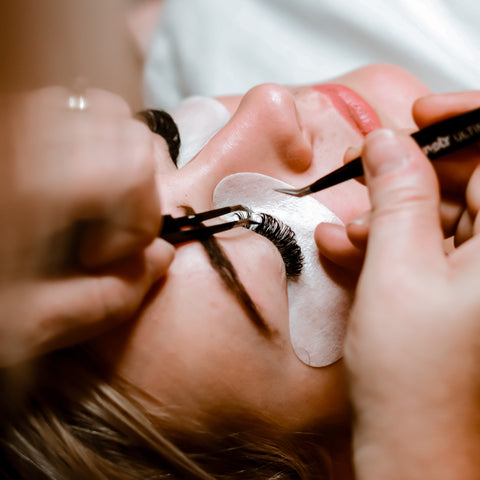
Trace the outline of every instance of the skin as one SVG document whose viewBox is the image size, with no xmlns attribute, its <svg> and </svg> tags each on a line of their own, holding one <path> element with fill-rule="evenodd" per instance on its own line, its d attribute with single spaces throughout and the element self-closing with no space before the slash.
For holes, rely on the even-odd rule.
<svg viewBox="0 0 480 480">
<path fill-rule="evenodd" d="M 196 241 L 179 245 L 166 277 L 151 293 L 135 320 L 97 339 L 93 346 L 109 363 L 112 369 L 161 400 L 177 406 L 195 418 L 208 421 L 211 413 L 231 418 L 241 415 L 260 415 L 288 431 L 344 421 L 349 412 L 342 360 L 324 368 L 310 368 L 298 360 L 290 345 L 288 329 L 288 309 L 284 266 L 276 248 L 266 239 L 246 229 L 237 229 L 216 236 L 273 333 L 268 339 L 261 335 L 237 302 L 221 283 L 200 244 Z M 157 183 L 162 211 L 177 215 L 184 214 L 181 205 L 189 205 L 197 211 L 212 209 L 212 193 L 217 183 L 227 175 L 243 171 L 263 173 L 300 187 L 341 165 L 348 148 L 362 146 L 363 138 L 333 107 L 329 99 L 308 87 L 287 88 L 269 84 L 255 87 L 242 97 L 228 97 L 221 99 L 233 115 L 232 119 L 187 166 L 178 171 L 167 155 L 162 139 L 156 138 Z M 411 111 L 414 100 L 429 93 L 428 88 L 404 70 L 388 65 L 365 67 L 331 82 L 344 84 L 362 95 L 375 109 L 386 128 L 416 130 Z M 316 197 L 346 223 L 370 207 L 365 186 L 358 182 L 348 182 L 333 189 L 318 193 Z M 339 282 L 339 288 L 353 288 L 359 272 L 343 268 L 344 250 L 327 261 L 329 271 Z M 344 227 L 341 232 L 328 233 L 324 238 L 325 250 L 336 250 L 327 243 L 347 238 Z"/>
</svg>

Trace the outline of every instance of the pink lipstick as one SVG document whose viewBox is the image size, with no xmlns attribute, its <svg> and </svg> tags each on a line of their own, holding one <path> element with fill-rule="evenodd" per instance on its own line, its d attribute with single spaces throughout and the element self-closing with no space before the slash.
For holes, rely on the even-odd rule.
<svg viewBox="0 0 480 480">
<path fill-rule="evenodd" d="M 351 124 L 353 128 L 360 132 L 364 136 L 376 129 L 381 128 L 381 122 L 375 110 L 358 94 L 349 88 L 342 85 L 334 84 L 321 84 L 313 87 L 314 90 L 328 97 L 337 111 Z"/>
</svg>

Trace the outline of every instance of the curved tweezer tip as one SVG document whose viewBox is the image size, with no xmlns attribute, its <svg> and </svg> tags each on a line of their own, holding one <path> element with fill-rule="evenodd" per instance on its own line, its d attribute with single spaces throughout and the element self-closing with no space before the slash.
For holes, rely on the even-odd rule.
<svg viewBox="0 0 480 480">
<path fill-rule="evenodd" d="M 298 189 L 279 188 L 273 190 L 275 190 L 275 191 L 293 196 L 300 197 L 302 197 L 310 194 L 313 193 L 309 186 L 306 187 Z"/>
<path fill-rule="evenodd" d="M 326 175 L 313 183 L 302 188 L 285 189 L 281 188 L 276 190 L 276 191 L 298 197 L 302 197 L 322 190 L 356 177 L 359 177 L 363 175 L 363 168 L 360 156 Z"/>
</svg>

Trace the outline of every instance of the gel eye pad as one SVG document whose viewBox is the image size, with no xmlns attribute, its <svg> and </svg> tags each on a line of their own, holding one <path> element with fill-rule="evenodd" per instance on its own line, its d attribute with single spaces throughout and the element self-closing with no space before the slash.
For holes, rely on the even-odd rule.
<svg viewBox="0 0 480 480">
<path fill-rule="evenodd" d="M 183 100 L 177 108 L 169 112 L 177 125 L 180 135 L 181 141 L 179 155 L 177 159 L 177 167 L 180 168 L 187 164 L 230 119 L 230 114 L 224 105 L 215 99 L 201 96 L 193 96 Z"/>
<path fill-rule="evenodd" d="M 285 195 L 274 191 L 275 188 L 292 188 L 288 184 L 264 175 L 253 173 L 238 173 L 224 178 L 217 186 L 214 192 L 214 204 L 216 208 L 236 204 L 242 204 L 256 213 L 267 213 L 277 218 L 292 228 L 305 259 L 303 271 L 300 276 L 287 281 L 290 339 L 297 357 L 306 364 L 315 367 L 323 367 L 333 363 L 342 357 L 348 310 L 351 303 L 351 295 L 330 278 L 322 266 L 314 238 L 314 230 L 317 225 L 324 222 L 342 224 L 339 218 L 326 207 L 310 196 L 300 198 Z"/>
</svg>

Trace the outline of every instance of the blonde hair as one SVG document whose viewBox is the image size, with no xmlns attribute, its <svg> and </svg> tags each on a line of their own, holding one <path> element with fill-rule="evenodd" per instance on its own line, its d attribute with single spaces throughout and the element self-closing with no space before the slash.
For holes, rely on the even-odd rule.
<svg viewBox="0 0 480 480">
<path fill-rule="evenodd" d="M 260 419 L 255 428 L 239 431 L 210 432 L 203 427 L 184 429 L 186 422 L 175 417 L 167 406 L 157 405 L 154 415 L 148 412 L 141 398 L 144 394 L 120 379 L 108 377 L 82 348 L 74 348 L 52 354 L 40 360 L 28 373 L 2 372 L 2 392 L 10 392 L 1 399 L 0 477 L 6 479 L 111 480 L 218 479 L 260 479 L 280 480 L 326 478 L 328 467 L 323 451 L 318 445 L 318 438 L 311 435 L 285 435 L 266 425 L 259 429 Z"/>
</svg>

